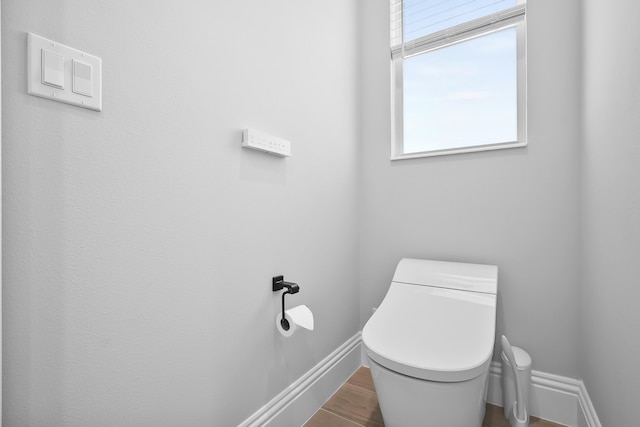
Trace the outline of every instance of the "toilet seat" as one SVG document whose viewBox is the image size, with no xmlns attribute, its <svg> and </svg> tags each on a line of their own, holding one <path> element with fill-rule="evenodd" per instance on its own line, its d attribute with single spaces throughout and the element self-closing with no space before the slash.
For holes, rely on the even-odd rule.
<svg viewBox="0 0 640 427">
<path fill-rule="evenodd" d="M 466 291 L 414 284 L 403 283 L 394 281 L 380 306 L 366 324 L 362 333 L 362 339 L 369 357 L 377 363 L 395 372 L 418 379 L 445 382 L 457 382 L 470 380 L 487 371 L 493 352 L 495 327 L 496 293 Z"/>
</svg>

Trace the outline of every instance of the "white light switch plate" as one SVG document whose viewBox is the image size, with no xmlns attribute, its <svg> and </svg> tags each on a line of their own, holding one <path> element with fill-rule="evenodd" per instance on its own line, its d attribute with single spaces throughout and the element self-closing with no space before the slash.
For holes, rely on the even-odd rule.
<svg viewBox="0 0 640 427">
<path fill-rule="evenodd" d="M 102 111 L 102 84 L 101 59 L 97 57 L 31 33 L 27 33 L 27 88 L 29 94 L 98 111 Z M 43 77 L 44 69 L 43 62 L 45 57 L 57 59 L 57 55 L 62 56 L 62 85 L 58 82 L 57 70 L 47 69 L 47 81 L 50 75 L 55 77 L 57 81 L 46 83 Z M 46 65 L 59 66 L 58 61 Z M 77 63 L 75 67 L 73 61 Z"/>
<path fill-rule="evenodd" d="M 243 139 L 242 146 L 248 148 L 257 150 L 284 157 L 291 157 L 291 142 L 253 129 L 245 129 L 243 132 Z"/>
</svg>

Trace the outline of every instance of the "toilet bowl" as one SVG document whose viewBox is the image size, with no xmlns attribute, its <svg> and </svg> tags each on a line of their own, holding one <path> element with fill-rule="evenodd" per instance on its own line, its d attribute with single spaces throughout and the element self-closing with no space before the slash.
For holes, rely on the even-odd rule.
<svg viewBox="0 0 640 427">
<path fill-rule="evenodd" d="M 363 328 L 362 337 L 384 421 L 387 427 L 431 426 L 436 427 L 481 427 L 484 415 L 488 373 L 494 346 L 497 286 L 497 266 L 410 259 L 402 259 L 397 267 L 391 285 L 383 301 Z"/>
</svg>

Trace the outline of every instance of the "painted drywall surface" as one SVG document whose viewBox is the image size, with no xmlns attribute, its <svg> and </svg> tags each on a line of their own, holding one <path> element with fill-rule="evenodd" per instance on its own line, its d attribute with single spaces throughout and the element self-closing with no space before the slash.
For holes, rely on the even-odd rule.
<svg viewBox="0 0 640 427">
<path fill-rule="evenodd" d="M 356 188 L 357 182 L 357 19 L 355 2 L 242 1 L 136 2 L 9 0 L 2 3 L 5 269 L 4 284 L 4 424 L 13 426 L 188 425 L 237 425 L 358 331 Z M 103 58 L 103 111 L 98 113 L 26 95 L 26 31 L 27 30 Z M 270 289 L 270 278 L 278 273 L 300 284 L 302 291 L 289 299 L 289 304 L 307 304 L 315 314 L 316 330 L 284 340 L 274 329 L 280 299 Z M 241 130 L 249 125 L 293 142 L 293 158 L 283 159 L 240 148 Z"/>
<path fill-rule="evenodd" d="M 2 310 L 2 290 L 1 279 L 0 281 L 0 378 L 2 378 Z M 2 388 L 0 385 L 0 426 L 2 423 Z M 2 139 L 2 130 L 1 119 L 0 121 L 0 165 L 1 163 Z M 1 77 L 2 73 L 0 72 L 0 117 L 2 117 L 2 109 L 1 102 L 2 98 L 1 93 Z M 1 272 L 2 270 L 2 259 L 1 255 L 2 251 L 2 245 L 0 245 L 0 279 L 2 276 Z M 1 58 L 1 19 L 0 21 L 0 71 L 2 63 Z M 1 207 L 2 203 L 1 196 L 1 175 L 0 178 L 0 217 L 1 219 Z M 2 236 L 2 225 L 0 220 L 0 236 Z M 0 4 L 0 17 L 1 15 L 1 2 Z M 2 169 L 0 166 L 0 176 Z"/>
<path fill-rule="evenodd" d="M 640 392 L 640 383 L 638 331 L 640 326 L 640 311 L 637 307 L 640 296 L 637 269 L 640 251 L 640 150 L 637 125 L 640 121 L 640 59 L 637 54 L 637 43 L 640 33 L 636 20 L 640 13 L 640 5 L 633 1 L 604 2 L 588 0 L 584 2 L 584 129 L 583 135 L 584 227 L 584 257 L 582 307 L 581 373 L 602 424 L 606 426 L 629 426 L 638 424 L 637 403 Z"/>
<path fill-rule="evenodd" d="M 366 47 L 363 51 L 362 114 L 362 208 L 360 264 L 361 324 L 366 321 L 385 295 L 397 263 L 403 257 L 410 257 L 494 264 L 499 265 L 498 334 L 506 333 L 513 343 L 526 349 L 532 356 L 534 369 L 578 378 L 576 358 L 578 325 L 577 293 L 579 264 L 579 162 L 578 158 L 580 69 L 580 16 L 576 13 L 577 1 L 558 2 L 550 0 L 531 1 L 527 10 L 528 39 L 528 148 L 390 162 L 388 7 L 385 2 L 364 2 L 362 37 Z"/>
</svg>

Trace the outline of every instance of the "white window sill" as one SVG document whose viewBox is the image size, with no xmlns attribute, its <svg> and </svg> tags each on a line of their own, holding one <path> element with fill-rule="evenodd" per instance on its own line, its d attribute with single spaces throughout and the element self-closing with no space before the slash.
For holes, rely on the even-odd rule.
<svg viewBox="0 0 640 427">
<path fill-rule="evenodd" d="M 483 145 L 459 148 L 428 151 L 422 152 L 410 153 L 398 155 L 392 154 L 389 160 L 401 160 L 417 158 L 438 156 L 485 151 L 523 147 L 527 146 L 527 141 L 520 142 L 514 142 L 497 144 Z"/>
</svg>

